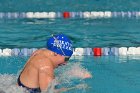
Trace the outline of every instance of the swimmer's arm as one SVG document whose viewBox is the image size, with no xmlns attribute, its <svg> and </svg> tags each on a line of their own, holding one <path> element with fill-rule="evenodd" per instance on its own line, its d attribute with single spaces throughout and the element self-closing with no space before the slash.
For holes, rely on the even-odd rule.
<svg viewBox="0 0 140 93">
<path fill-rule="evenodd" d="M 67 91 L 67 89 L 66 88 L 62 88 L 60 89 L 56 89 L 55 88 L 54 93 L 59 93 Z"/>
<path fill-rule="evenodd" d="M 59 93 L 71 90 L 76 89 L 88 88 L 92 88 L 85 84 L 80 84 L 78 85 L 77 85 L 73 87 L 65 88 L 57 89 L 56 88 L 55 93 Z"/>
<path fill-rule="evenodd" d="M 72 88 L 67 88 L 55 89 L 54 93 L 60 93 L 65 92 L 69 90 L 75 89 L 77 87 L 70 87 Z"/>
<path fill-rule="evenodd" d="M 86 78 L 92 78 L 92 75 L 88 72 L 86 73 L 85 73 L 83 77 Z"/>
<path fill-rule="evenodd" d="M 43 66 L 45 67 L 40 68 L 39 73 L 39 86 L 42 92 L 43 91 L 47 91 L 47 89 L 50 83 L 53 81 L 54 77 L 53 72 L 54 74 L 53 70 L 54 69 L 48 66 Z"/>
<path fill-rule="evenodd" d="M 85 70 L 78 69 L 78 70 L 70 72 L 72 73 L 70 74 L 76 77 L 82 78 L 83 79 L 88 78 L 92 78 L 92 74 L 89 72 Z"/>
</svg>

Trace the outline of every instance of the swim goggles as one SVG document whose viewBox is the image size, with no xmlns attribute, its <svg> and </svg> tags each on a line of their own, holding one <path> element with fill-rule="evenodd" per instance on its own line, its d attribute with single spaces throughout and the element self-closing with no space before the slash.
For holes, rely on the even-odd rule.
<svg viewBox="0 0 140 93">
<path fill-rule="evenodd" d="M 68 56 L 66 56 L 59 43 L 59 40 L 53 35 L 52 35 L 55 41 L 54 41 L 58 46 L 62 52 L 65 58 L 64 61 L 69 61 L 70 57 Z"/>
</svg>

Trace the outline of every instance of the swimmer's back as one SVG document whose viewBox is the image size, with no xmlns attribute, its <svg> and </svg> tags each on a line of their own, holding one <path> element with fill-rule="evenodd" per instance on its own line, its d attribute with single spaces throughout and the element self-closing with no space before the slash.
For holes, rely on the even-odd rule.
<svg viewBox="0 0 140 93">
<path fill-rule="evenodd" d="M 22 72 L 21 71 L 20 79 L 22 83 L 30 88 L 35 88 L 39 87 L 39 81 L 38 83 L 39 75 L 39 68 L 42 66 L 40 65 L 44 65 L 44 63 L 47 63 L 43 61 L 47 59 L 46 58 L 44 54 L 42 53 L 47 50 L 38 50 L 36 51 L 35 51 L 25 65 L 25 66 Z"/>
</svg>

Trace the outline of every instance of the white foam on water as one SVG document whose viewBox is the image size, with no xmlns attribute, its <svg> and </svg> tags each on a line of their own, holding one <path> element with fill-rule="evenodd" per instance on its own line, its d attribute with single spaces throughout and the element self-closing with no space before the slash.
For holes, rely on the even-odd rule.
<svg viewBox="0 0 140 93">
<path fill-rule="evenodd" d="M 79 84 L 75 84 L 77 85 L 73 84 L 74 86 L 69 87 L 70 84 L 71 86 L 73 82 L 74 83 L 73 80 L 78 80 L 78 78 L 81 82 L 82 81 L 84 73 L 89 73 L 88 70 L 83 67 L 80 62 L 75 62 L 77 63 L 70 63 L 64 66 L 61 66 L 55 70 L 55 75 L 56 73 L 55 79 L 49 86 L 46 92 L 45 91 L 42 93 L 54 93 L 55 91 L 55 89 L 54 89 L 56 85 L 60 85 L 59 88 L 66 88 L 66 91 L 76 89 L 80 89 L 80 92 L 83 93 L 87 93 L 84 91 L 88 88 L 89 88 L 87 84 L 84 82 L 83 84 L 83 82 Z M 66 93 L 65 90 L 64 92 Z"/>
<path fill-rule="evenodd" d="M 89 73 L 90 75 L 90 72 L 82 66 L 80 62 L 78 62 L 74 63 L 68 64 L 57 71 L 59 71 L 59 73 L 58 77 L 62 77 L 59 79 L 64 79 L 63 82 L 65 79 L 70 80 L 76 78 L 80 79 L 84 79 L 84 77 L 85 73 Z"/>
<path fill-rule="evenodd" d="M 86 82 L 82 82 L 85 77 L 84 78 L 85 73 L 89 73 L 90 75 L 90 72 L 82 66 L 80 62 L 76 62 L 72 63 L 69 63 L 66 65 L 58 68 L 56 71 L 58 74 L 56 74 L 56 82 L 54 83 L 59 84 L 65 84 L 64 87 L 67 87 L 68 85 L 68 89 L 70 84 L 71 85 L 73 85 L 75 86 L 71 86 L 74 87 L 69 89 L 80 89 L 86 90 L 84 89 L 86 89 L 88 85 L 87 86 Z M 78 83 L 79 84 L 75 84 L 77 85 L 73 84 L 75 80 L 80 82 L 80 84 Z M 83 93 L 82 90 L 81 92 Z"/>
<path fill-rule="evenodd" d="M 16 75 L 10 74 L 0 74 L 0 93 L 25 93 L 25 89 L 22 88 L 17 86 L 16 83 L 16 79 L 17 81 Z"/>
</svg>

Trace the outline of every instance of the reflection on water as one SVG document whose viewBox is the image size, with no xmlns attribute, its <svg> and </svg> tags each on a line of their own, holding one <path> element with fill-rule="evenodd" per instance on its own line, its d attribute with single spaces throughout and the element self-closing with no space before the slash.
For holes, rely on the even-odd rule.
<svg viewBox="0 0 140 93">
<path fill-rule="evenodd" d="M 119 56 L 118 60 L 119 58 L 119 61 L 117 63 L 130 62 L 131 59 L 131 62 L 138 62 L 140 60 L 140 56 L 138 55 L 132 56 L 134 55 L 131 55 L 127 56 Z"/>
</svg>

